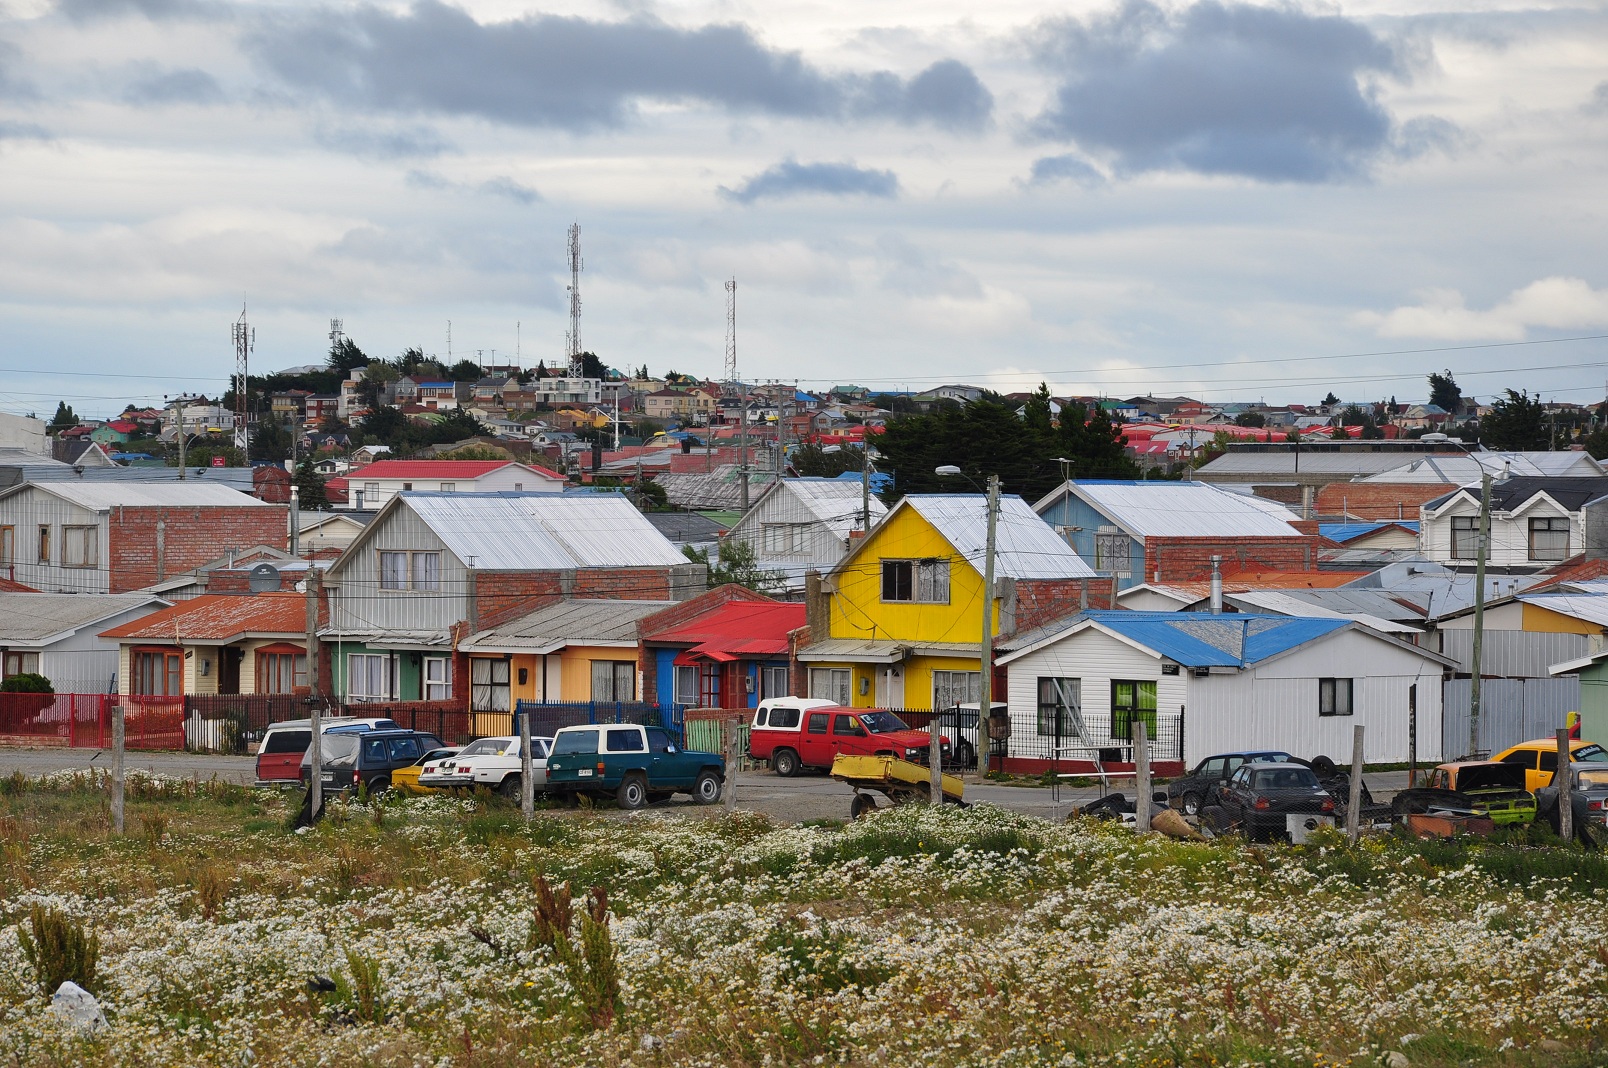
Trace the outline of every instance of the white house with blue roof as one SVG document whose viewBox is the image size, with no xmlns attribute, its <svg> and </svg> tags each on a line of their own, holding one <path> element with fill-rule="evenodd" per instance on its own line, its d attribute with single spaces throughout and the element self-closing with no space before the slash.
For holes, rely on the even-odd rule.
<svg viewBox="0 0 1608 1068">
<path fill-rule="evenodd" d="M 1008 670 L 1007 698 L 1011 723 L 1008 753 L 1018 770 L 1043 770 L 1056 755 L 1064 762 L 1090 761 L 1102 750 L 1117 749 L 1126 763 L 1132 722 L 1142 718 L 1153 741 L 1152 758 L 1163 775 L 1215 754 L 1250 749 L 1281 749 L 1306 759 L 1322 754 L 1342 762 L 1350 758 L 1353 726 L 1366 726 L 1365 751 L 1369 763 L 1406 761 L 1415 724 L 1419 762 L 1441 759 L 1442 679 L 1452 660 L 1347 620 L 1238 613 L 1226 615 L 1094 610 L 1006 641 L 997 663 Z"/>
</svg>

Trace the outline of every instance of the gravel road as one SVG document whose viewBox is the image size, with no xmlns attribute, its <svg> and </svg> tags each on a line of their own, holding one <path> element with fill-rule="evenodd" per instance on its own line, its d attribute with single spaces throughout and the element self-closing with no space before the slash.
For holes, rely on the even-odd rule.
<svg viewBox="0 0 1608 1068">
<path fill-rule="evenodd" d="M 788 822 L 847 818 L 853 789 L 824 775 L 806 775 L 784 779 L 767 770 L 742 772 L 737 778 L 738 807 L 763 812 L 775 819 Z M 966 787 L 967 801 L 982 801 L 1049 819 L 1064 819 L 1073 807 L 1090 802 L 1100 795 L 1096 788 L 1012 786 L 971 782 Z M 129 752 L 126 766 L 176 776 L 206 778 L 249 784 L 253 778 L 254 758 L 216 755 L 161 752 Z M 0 776 L 18 770 L 35 775 L 64 769 L 110 767 L 110 750 L 51 748 L 21 749 L 0 749 Z M 1366 780 L 1376 799 L 1385 799 L 1406 785 L 1406 772 L 1368 774 Z M 1132 795 L 1131 782 L 1114 788 Z"/>
</svg>

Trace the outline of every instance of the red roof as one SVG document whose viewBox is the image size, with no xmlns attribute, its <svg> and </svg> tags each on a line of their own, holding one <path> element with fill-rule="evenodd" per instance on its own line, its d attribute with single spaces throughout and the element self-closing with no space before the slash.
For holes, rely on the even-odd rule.
<svg viewBox="0 0 1608 1068">
<path fill-rule="evenodd" d="M 306 629 L 306 596 L 288 591 L 250 595 L 205 595 L 187 600 L 101 633 L 102 637 L 129 640 L 146 640 L 174 644 L 186 642 L 227 642 L 252 634 L 304 636 Z"/>
<path fill-rule="evenodd" d="M 788 634 L 806 624 L 806 609 L 803 604 L 768 601 L 732 601 L 677 626 L 643 636 L 655 642 L 691 645 L 683 656 L 707 658 L 722 661 L 743 658 L 760 658 L 786 654 L 788 650 Z"/>
<path fill-rule="evenodd" d="M 419 478 L 432 479 L 475 479 L 512 465 L 525 467 L 510 460 L 380 460 L 352 472 L 351 477 L 367 480 L 386 479 L 406 480 Z M 529 467 L 529 471 L 540 476 L 556 480 L 561 477 L 542 468 Z"/>
<path fill-rule="evenodd" d="M 40 592 L 34 588 L 8 578 L 0 578 L 0 592 L 27 592 L 29 593 Z"/>
</svg>

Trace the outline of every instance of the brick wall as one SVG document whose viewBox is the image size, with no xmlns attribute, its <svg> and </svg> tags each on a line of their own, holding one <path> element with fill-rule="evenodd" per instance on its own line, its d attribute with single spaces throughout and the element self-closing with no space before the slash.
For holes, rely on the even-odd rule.
<svg viewBox="0 0 1608 1068">
<path fill-rule="evenodd" d="M 281 548 L 287 543 L 288 509 L 282 506 L 206 506 L 202 507 L 113 507 L 109 516 L 109 591 L 115 593 L 136 590 L 175 576 L 225 555 L 228 549 L 265 544 Z"/>
<path fill-rule="evenodd" d="M 1106 609 L 1116 607 L 1112 579 L 1018 580 L 1014 582 L 1014 612 L 1011 617 L 1012 633 L 1027 631 L 1086 609 Z M 1005 619 L 1001 619 L 1001 632 L 1004 633 Z"/>
<path fill-rule="evenodd" d="M 1155 581 L 1159 569 L 1161 582 L 1210 580 L 1212 555 L 1221 555 L 1224 574 L 1246 571 L 1311 571 L 1317 568 L 1320 538 L 1302 537 L 1239 538 L 1147 538 L 1145 548 L 1146 582 Z"/>
<path fill-rule="evenodd" d="M 475 631 L 494 627 L 565 598 L 671 600 L 674 575 L 670 567 L 649 568 L 514 572 L 475 572 L 474 577 L 474 618 L 471 622 Z"/>
<path fill-rule="evenodd" d="M 1419 519 L 1421 504 L 1456 490 L 1453 485 L 1416 483 L 1363 483 L 1343 482 L 1325 486 L 1318 492 L 1315 503 L 1315 515 L 1326 520 L 1396 520 L 1415 521 Z"/>
</svg>

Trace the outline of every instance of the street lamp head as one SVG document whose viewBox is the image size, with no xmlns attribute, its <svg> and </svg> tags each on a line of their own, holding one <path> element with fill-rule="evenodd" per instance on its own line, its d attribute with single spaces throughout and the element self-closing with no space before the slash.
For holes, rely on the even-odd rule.
<svg viewBox="0 0 1608 1068">
<path fill-rule="evenodd" d="M 939 476 L 949 477 L 962 475 L 962 469 L 955 465 L 941 465 L 934 468 L 934 473 Z"/>
</svg>

